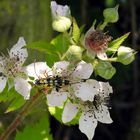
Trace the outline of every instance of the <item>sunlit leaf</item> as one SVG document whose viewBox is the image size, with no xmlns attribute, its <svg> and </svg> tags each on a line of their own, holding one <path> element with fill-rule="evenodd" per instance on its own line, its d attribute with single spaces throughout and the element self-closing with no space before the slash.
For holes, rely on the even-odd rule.
<svg viewBox="0 0 140 140">
<path fill-rule="evenodd" d="M 72 37 L 75 43 L 76 41 L 76 44 L 79 40 L 80 36 L 80 30 L 75 19 L 73 17 L 73 24 L 72 33 Z"/>
<path fill-rule="evenodd" d="M 117 50 L 120 46 L 125 40 L 129 35 L 131 33 L 127 33 L 122 36 L 116 39 L 111 42 L 110 41 L 108 48 L 109 46 L 109 53 L 110 51 L 113 52 L 117 51 Z"/>
</svg>

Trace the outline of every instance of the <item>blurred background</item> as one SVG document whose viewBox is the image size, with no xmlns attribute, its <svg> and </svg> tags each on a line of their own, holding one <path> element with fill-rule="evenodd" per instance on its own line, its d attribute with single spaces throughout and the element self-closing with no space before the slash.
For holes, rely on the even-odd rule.
<svg viewBox="0 0 140 140">
<path fill-rule="evenodd" d="M 110 105 L 112 108 L 111 112 L 111 116 L 114 121 L 111 125 L 108 125 L 99 123 L 96 129 L 94 140 L 140 140 L 140 79 L 139 75 L 140 67 L 139 61 L 140 57 L 138 52 L 135 61 L 131 65 L 127 66 L 120 64 L 116 64 L 117 72 L 115 76 L 110 80 L 110 83 L 113 87 L 114 93 L 111 97 Z M 11 48 L 13 44 L 15 44 L 19 36 L 24 36 L 24 37 L 28 44 L 34 41 L 43 40 L 50 41 L 54 35 L 57 35 L 53 31 L 51 25 L 50 4 L 50 0 L 0 0 L 0 52 L 6 52 L 7 48 Z M 77 19 L 79 25 L 86 24 L 86 30 L 91 26 L 94 19 L 97 19 L 98 23 L 102 21 L 103 19 L 102 13 L 105 8 L 109 7 L 113 7 L 117 4 L 119 4 L 119 13 L 120 17 L 118 22 L 115 24 L 109 24 L 111 25 L 105 29 L 112 35 L 114 39 L 128 32 L 132 32 L 128 38 L 124 43 L 124 45 L 129 46 L 139 51 L 140 39 L 140 0 L 57 0 L 58 3 L 64 5 L 66 4 L 70 6 L 72 15 Z M 51 125 L 51 131 L 53 134 L 54 140 L 87 140 L 86 136 L 79 131 L 78 126 L 66 126 L 60 123 L 52 117 L 50 117 Z M 5 108 L 6 110 L 7 105 L 1 102 L 0 107 L 0 120 L 4 123 L 5 127 L 12 121 L 15 116 L 16 112 L 8 113 L 3 115 Z M 30 54 L 30 59 L 26 62 L 29 63 L 34 59 L 38 60 L 42 60 L 46 57 L 42 54 L 38 54 L 36 59 L 35 57 L 37 53 L 35 51 Z M 30 123 L 34 122 L 35 118 L 39 118 L 43 113 L 40 115 L 36 113 L 34 117 L 32 116 L 28 117 L 25 121 Z M 8 139 L 12 140 L 13 136 Z M 22 127 L 18 129 L 22 129 Z"/>
</svg>

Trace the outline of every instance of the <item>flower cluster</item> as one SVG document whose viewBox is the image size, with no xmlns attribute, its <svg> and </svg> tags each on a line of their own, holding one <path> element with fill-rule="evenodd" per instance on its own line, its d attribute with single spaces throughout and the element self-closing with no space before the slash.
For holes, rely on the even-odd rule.
<svg viewBox="0 0 140 140">
<path fill-rule="evenodd" d="M 97 121 L 99 121 L 103 123 L 110 123 L 113 121 L 110 117 L 107 105 L 107 100 L 105 99 L 109 98 L 109 94 L 112 93 L 112 88 L 109 84 L 107 81 L 107 83 L 103 82 L 99 82 L 93 79 L 89 79 L 91 75 L 93 72 L 93 66 L 89 63 L 83 62 L 85 61 L 80 61 L 77 65 L 72 67 L 70 62 L 66 61 L 61 61 L 56 63 L 55 63 L 52 69 L 44 62 L 38 62 L 31 64 L 25 68 L 26 73 L 30 76 L 34 77 L 36 79 L 38 78 L 37 75 L 41 76 L 40 81 L 42 77 L 45 81 L 48 78 L 44 79 L 43 74 L 45 77 L 45 73 L 47 73 L 49 78 L 53 78 L 57 76 L 61 77 L 63 81 L 66 80 L 70 82 L 66 85 L 62 85 L 61 83 L 60 91 L 56 91 L 56 85 L 52 85 L 51 90 L 51 91 L 47 96 L 47 101 L 49 106 L 63 106 L 64 102 L 65 103 L 64 110 L 62 116 L 62 121 L 65 123 L 70 122 L 74 117 L 75 119 L 77 112 L 82 112 L 80 117 L 79 120 L 79 128 L 82 132 L 86 134 L 89 139 L 93 139 L 94 131 L 97 125 Z M 46 86 L 48 86 L 48 83 L 46 83 Z M 59 82 L 61 81 L 57 81 L 55 82 Z"/>
<path fill-rule="evenodd" d="M 22 36 L 18 41 L 10 50 L 6 56 L 2 54 L 0 57 L 0 92 L 3 92 L 4 88 L 8 85 L 9 90 L 13 87 L 15 87 L 15 90 L 24 97 L 25 100 L 30 99 L 30 92 L 31 88 L 37 87 L 41 91 L 46 91 L 43 89 L 47 89 L 47 94 L 45 94 L 47 99 L 47 103 L 49 107 L 63 107 L 62 118 L 62 122 L 66 124 L 72 122 L 72 120 L 78 118 L 79 126 L 80 131 L 84 133 L 88 138 L 90 140 L 93 138 L 98 121 L 102 123 L 109 124 L 113 122 L 110 116 L 109 110 L 108 106 L 110 93 L 114 93 L 113 92 L 112 88 L 108 82 L 102 82 L 92 78 L 94 71 L 96 76 L 98 75 L 107 80 L 112 78 L 116 71 L 116 69 L 112 66 L 111 62 L 119 62 L 125 65 L 130 64 L 135 58 L 135 51 L 129 47 L 121 46 L 121 44 L 129 34 L 125 34 L 125 35 L 111 42 L 112 36 L 109 35 L 103 30 L 108 23 L 115 23 L 118 19 L 118 6 L 114 8 L 108 9 L 104 11 L 104 22 L 100 24 L 95 28 L 95 23 L 84 35 L 78 26 L 74 18 L 71 18 L 70 8 L 66 5 L 65 6 L 59 5 L 54 1 L 51 2 L 51 9 L 53 21 L 52 25 L 53 29 L 59 32 L 63 32 L 63 36 L 59 36 L 56 40 L 52 40 L 49 45 L 46 45 L 46 49 L 48 55 L 52 54 L 51 57 L 56 56 L 57 61 L 53 61 L 53 66 L 51 67 L 45 62 L 36 62 L 32 63 L 27 66 L 23 66 L 24 63 L 28 56 L 26 44 Z M 58 44 L 63 41 L 66 45 L 64 49 L 61 49 L 62 45 Z M 45 49 L 41 49 L 41 44 L 39 47 L 35 47 L 35 49 L 39 48 L 38 50 L 40 51 Z M 114 16 L 110 15 L 111 10 Z M 66 40 L 68 37 L 68 41 Z"/>
</svg>

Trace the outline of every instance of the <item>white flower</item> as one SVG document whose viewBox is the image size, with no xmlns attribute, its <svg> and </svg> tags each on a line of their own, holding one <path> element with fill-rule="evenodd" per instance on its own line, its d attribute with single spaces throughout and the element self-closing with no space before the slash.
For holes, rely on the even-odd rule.
<svg viewBox="0 0 140 140">
<path fill-rule="evenodd" d="M 73 94 L 84 101 L 90 100 L 88 101 L 93 101 L 94 96 L 99 92 L 99 83 L 98 81 L 89 79 L 93 71 L 93 66 L 90 64 L 83 61 L 79 62 L 76 66 L 72 66 L 72 68 L 70 63 L 66 61 L 62 61 L 55 63 L 52 69 L 48 67 L 46 63 L 44 62 L 38 62 L 30 65 L 26 67 L 26 70 L 25 70 L 28 75 L 37 78 L 35 79 L 39 79 L 39 77 L 44 78 L 46 74 L 46 78 L 48 78 L 52 79 L 57 77 L 57 75 L 59 79 L 60 77 L 60 81 L 59 81 L 56 79 L 55 78 L 56 82 L 62 83 L 61 84 L 59 89 L 59 84 L 57 89 L 56 86 L 52 86 L 52 91 L 48 96 L 47 94 L 48 104 L 51 106 L 58 106 L 58 104 L 61 105 L 66 101 L 67 97 L 67 96 L 71 96 L 71 99 Z M 67 86 L 64 82 L 65 80 L 69 82 L 68 83 Z M 44 75 L 44 76 L 40 76 L 40 75 Z M 38 78 L 36 77 L 39 76 Z"/>
<path fill-rule="evenodd" d="M 24 73 L 23 72 L 22 66 L 24 62 L 28 56 L 27 49 L 23 48 L 26 44 L 23 37 L 20 37 L 17 43 L 12 47 L 8 53 L 9 53 L 9 56 L 4 56 L 3 54 L 0 58 L 0 73 L 2 73 L 2 76 L 0 78 L 0 91 L 1 93 L 4 89 L 6 85 L 6 83 L 9 78 L 13 80 L 14 82 L 16 91 L 20 93 L 25 99 L 29 99 L 30 95 L 30 92 L 31 86 L 26 80 L 22 78 Z"/>
<path fill-rule="evenodd" d="M 60 76 L 65 78 L 69 80 L 70 82 L 69 86 L 68 87 L 68 92 L 75 95 L 77 97 L 85 101 L 90 100 L 88 101 L 93 101 L 94 96 L 98 91 L 99 87 L 99 83 L 95 80 L 91 80 L 89 79 L 93 71 L 93 66 L 89 63 L 85 63 L 87 62 L 82 61 L 77 64 L 74 69 L 67 68 L 70 66 L 70 63 L 66 61 L 62 61 L 54 64 L 53 68 L 52 68 L 54 72 L 54 75 L 60 75 Z"/>
<path fill-rule="evenodd" d="M 51 9 L 53 21 L 52 25 L 54 30 L 58 31 L 59 32 L 64 32 L 70 28 L 71 24 L 70 16 L 71 16 L 69 7 L 67 5 L 63 6 L 58 4 L 54 1 L 51 1 Z"/>
<path fill-rule="evenodd" d="M 67 102 L 64 108 L 62 116 L 62 121 L 65 123 L 69 122 L 75 117 L 79 110 L 80 111 L 82 112 L 82 113 L 79 120 L 79 128 L 88 138 L 90 140 L 93 138 L 97 124 L 98 121 L 107 124 L 112 123 L 112 120 L 109 113 L 107 105 L 107 100 L 109 97 L 109 93 L 112 93 L 112 88 L 108 83 L 100 82 L 99 82 L 100 84 L 99 93 L 94 96 L 94 98 L 93 102 L 88 101 L 84 102 L 83 101 L 79 101 L 79 103 L 75 103 Z"/>
<path fill-rule="evenodd" d="M 105 32 L 104 34 L 102 30 L 95 30 L 94 27 L 93 25 L 87 32 L 85 35 L 83 43 L 84 43 L 84 46 L 87 50 L 89 55 L 95 57 L 96 54 L 98 58 L 102 60 L 106 60 L 107 58 L 106 52 L 108 45 L 109 41 L 111 40 L 111 36 L 105 34 Z"/>
<path fill-rule="evenodd" d="M 53 18 L 57 17 L 58 16 L 66 17 L 70 18 L 70 14 L 71 15 L 69 7 L 66 5 L 65 6 L 57 4 L 55 1 L 51 1 L 51 9 Z"/>
</svg>

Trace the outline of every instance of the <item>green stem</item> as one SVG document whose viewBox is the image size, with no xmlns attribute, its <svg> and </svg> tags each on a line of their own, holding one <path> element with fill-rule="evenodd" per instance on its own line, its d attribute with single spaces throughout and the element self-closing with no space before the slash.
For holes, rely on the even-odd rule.
<svg viewBox="0 0 140 140">
<path fill-rule="evenodd" d="M 102 23 L 99 27 L 100 30 L 104 30 L 104 29 L 107 25 L 108 24 L 105 20 L 103 23 L 103 25 Z"/>
<path fill-rule="evenodd" d="M 106 60 L 103 61 L 113 62 L 117 62 L 117 57 L 113 57 L 115 58 L 109 58 Z"/>
<path fill-rule="evenodd" d="M 9 126 L 0 136 L 0 140 L 4 140 L 8 139 L 8 138 L 12 132 L 14 132 L 17 127 L 28 114 L 28 113 L 30 109 L 34 104 L 35 102 L 41 94 L 39 92 L 37 93 L 28 101 L 27 102 L 20 112 L 19 111 L 19 115 L 18 113 L 16 117 L 14 120 Z"/>
</svg>

